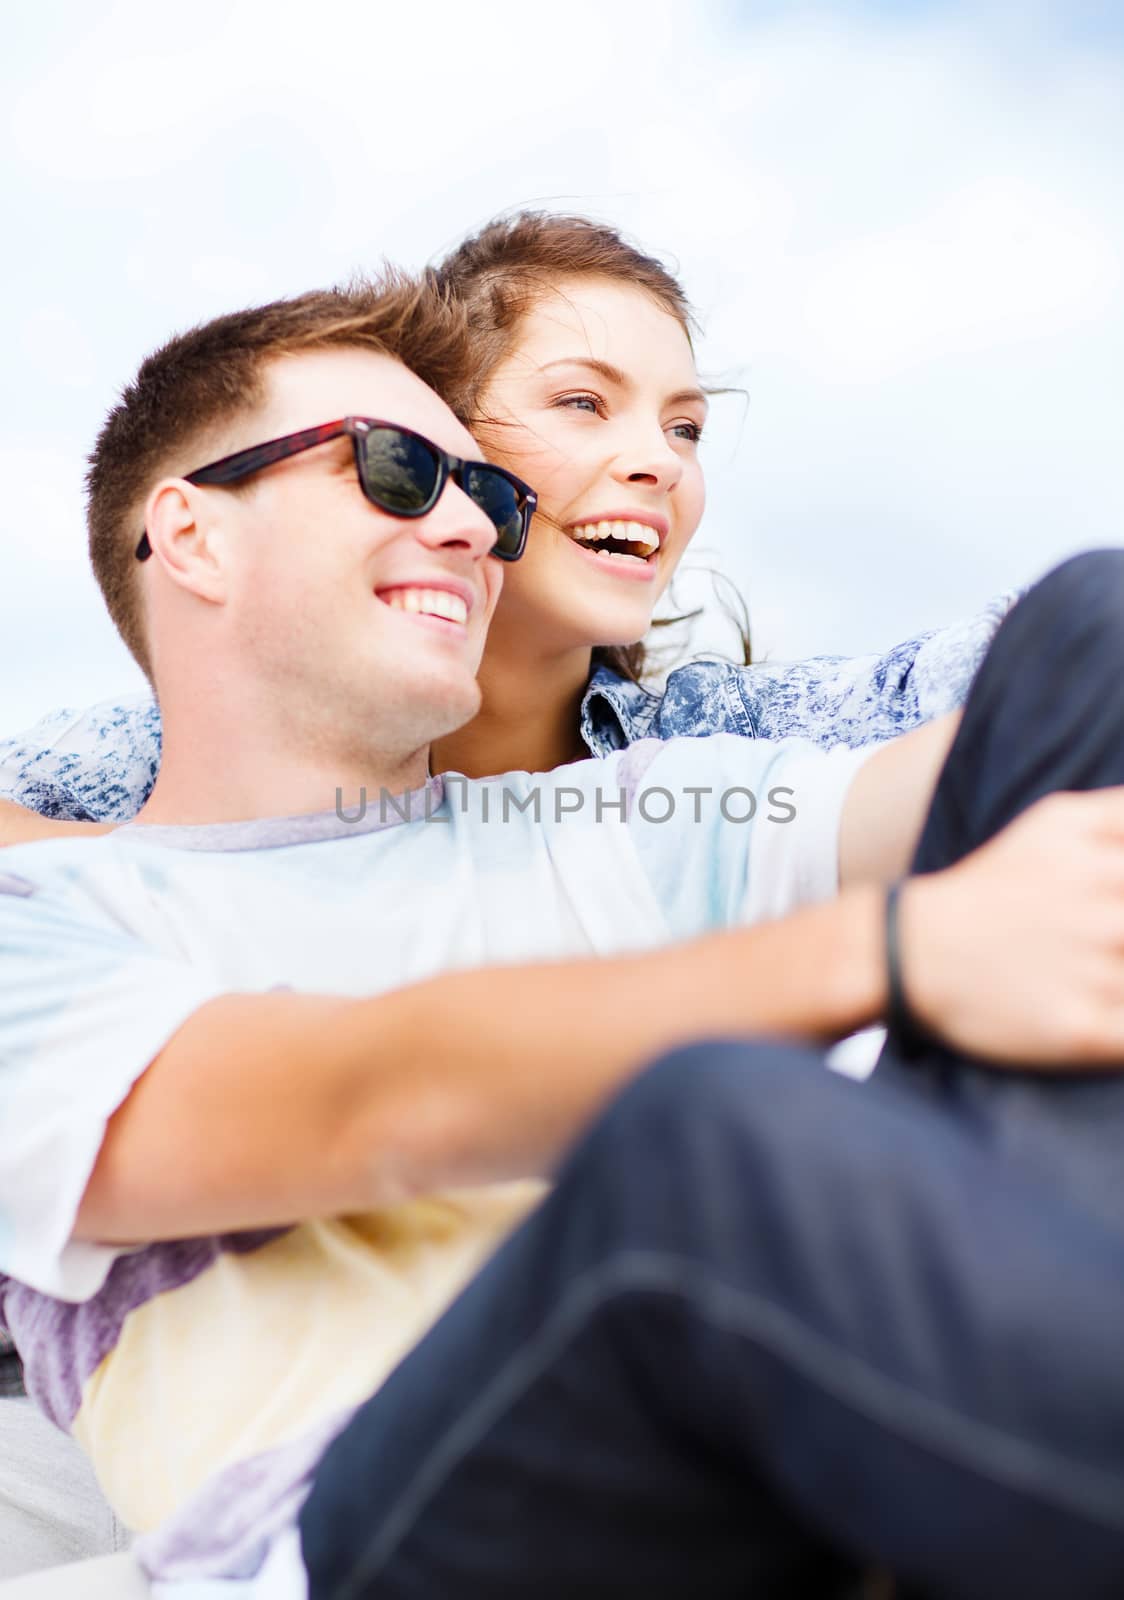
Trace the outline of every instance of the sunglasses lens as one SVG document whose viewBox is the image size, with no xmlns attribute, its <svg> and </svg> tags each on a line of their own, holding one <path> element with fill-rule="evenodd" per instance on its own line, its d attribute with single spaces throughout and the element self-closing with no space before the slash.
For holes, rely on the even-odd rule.
<svg viewBox="0 0 1124 1600">
<path fill-rule="evenodd" d="M 430 505 L 439 474 L 439 462 L 431 447 L 423 439 L 394 428 L 372 427 L 362 438 L 362 473 L 365 492 L 376 505 L 389 513 L 416 514 Z"/>
<path fill-rule="evenodd" d="M 511 559 L 521 554 L 524 526 L 524 497 L 514 484 L 493 468 L 471 465 L 466 467 L 464 474 L 464 490 L 493 522 L 498 534 L 494 554 Z"/>
</svg>

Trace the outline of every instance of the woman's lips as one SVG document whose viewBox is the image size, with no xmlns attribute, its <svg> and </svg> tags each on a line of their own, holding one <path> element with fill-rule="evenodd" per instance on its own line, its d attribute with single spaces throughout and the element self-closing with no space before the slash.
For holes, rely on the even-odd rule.
<svg viewBox="0 0 1124 1600">
<path fill-rule="evenodd" d="M 666 519 L 647 512 L 623 510 L 573 522 L 563 529 L 565 536 L 587 559 L 596 562 L 603 573 L 638 581 L 651 581 L 658 565 L 660 548 L 669 531 Z"/>
</svg>

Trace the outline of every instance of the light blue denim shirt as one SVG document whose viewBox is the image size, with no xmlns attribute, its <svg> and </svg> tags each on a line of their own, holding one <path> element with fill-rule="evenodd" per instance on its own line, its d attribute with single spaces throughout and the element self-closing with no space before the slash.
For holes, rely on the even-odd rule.
<svg viewBox="0 0 1124 1600">
<path fill-rule="evenodd" d="M 729 732 L 769 740 L 802 735 L 824 748 L 841 743 L 854 746 L 888 739 L 961 704 L 995 629 L 1017 596 L 1009 593 L 966 622 L 906 640 L 884 653 L 850 658 L 826 656 L 793 663 L 762 663 L 746 667 L 718 661 L 691 662 L 671 672 L 661 690 L 631 683 L 603 666 L 594 671 L 583 701 L 580 732 L 591 755 L 602 756 L 642 738 L 667 738 Z M 159 712 L 152 699 L 139 699 L 51 713 L 24 734 L 0 742 L 0 795 L 54 819 L 125 822 L 137 814 L 151 789 L 159 766 L 161 734 Z"/>
</svg>

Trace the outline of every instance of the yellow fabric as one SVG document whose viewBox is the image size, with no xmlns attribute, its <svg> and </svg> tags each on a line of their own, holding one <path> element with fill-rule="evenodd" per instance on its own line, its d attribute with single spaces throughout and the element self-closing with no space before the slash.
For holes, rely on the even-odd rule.
<svg viewBox="0 0 1124 1600">
<path fill-rule="evenodd" d="M 247 1255 L 225 1254 L 195 1280 L 163 1293 L 127 1316 L 117 1345 L 87 1381 L 73 1432 L 90 1457 L 107 1499 L 129 1527 L 144 1532 L 165 1519 L 215 1471 L 290 1440 L 370 1396 L 545 1190 L 543 1183 L 527 1181 L 423 1198 L 381 1213 L 305 1223 Z"/>
</svg>

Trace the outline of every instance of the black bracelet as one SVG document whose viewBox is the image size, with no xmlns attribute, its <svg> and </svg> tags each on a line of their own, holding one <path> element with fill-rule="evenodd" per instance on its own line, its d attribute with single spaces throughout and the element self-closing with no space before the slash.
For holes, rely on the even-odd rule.
<svg viewBox="0 0 1124 1600">
<path fill-rule="evenodd" d="M 889 1040 L 901 1056 L 915 1059 L 936 1041 L 912 1011 L 906 996 L 902 975 L 899 921 L 899 903 L 902 884 L 899 880 L 889 887 L 885 904 L 885 947 L 887 982 L 886 1022 Z"/>
</svg>

